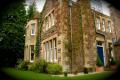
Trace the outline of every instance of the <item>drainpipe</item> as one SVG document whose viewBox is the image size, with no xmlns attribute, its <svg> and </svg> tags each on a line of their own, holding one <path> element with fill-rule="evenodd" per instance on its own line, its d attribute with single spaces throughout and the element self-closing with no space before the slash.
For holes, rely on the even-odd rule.
<svg viewBox="0 0 120 80">
<path fill-rule="evenodd" d="M 71 10 L 72 12 L 71 6 L 72 8 L 72 0 L 69 0 L 69 18 L 70 16 L 69 20 L 70 18 L 69 22 L 70 20 L 70 25 L 71 37 L 71 65 L 70 63 L 71 72 L 72 74 L 72 63 L 73 51 L 73 44 L 72 40 L 73 42 L 72 37 L 72 31 L 73 33 L 72 28 L 72 14 Z"/>
</svg>

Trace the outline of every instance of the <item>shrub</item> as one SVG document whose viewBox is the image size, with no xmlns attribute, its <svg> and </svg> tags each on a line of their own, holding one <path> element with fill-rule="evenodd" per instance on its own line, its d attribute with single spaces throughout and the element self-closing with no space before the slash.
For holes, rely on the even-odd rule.
<svg viewBox="0 0 120 80">
<path fill-rule="evenodd" d="M 110 64 L 111 65 L 115 65 L 116 63 L 115 59 L 111 57 Z"/>
<path fill-rule="evenodd" d="M 35 62 L 34 63 L 29 65 L 28 69 L 31 71 L 42 73 L 45 72 L 46 68 L 46 64 L 45 60 L 41 59 L 39 60 L 35 60 Z"/>
<path fill-rule="evenodd" d="M 28 66 L 29 62 L 25 61 L 20 61 L 22 62 L 17 65 L 17 69 L 22 70 L 28 70 Z"/>
<path fill-rule="evenodd" d="M 62 68 L 59 64 L 49 63 L 47 66 L 47 72 L 50 74 L 60 74 L 62 72 Z"/>
<path fill-rule="evenodd" d="M 96 65 L 99 67 L 103 66 L 103 64 L 99 56 L 97 56 L 97 61 Z"/>
<path fill-rule="evenodd" d="M 88 68 L 86 67 L 84 67 L 84 74 L 88 74 Z"/>
</svg>

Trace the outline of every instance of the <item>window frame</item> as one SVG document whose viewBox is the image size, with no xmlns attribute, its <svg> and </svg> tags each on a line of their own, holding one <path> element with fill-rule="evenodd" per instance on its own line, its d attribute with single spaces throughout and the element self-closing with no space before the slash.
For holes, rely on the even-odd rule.
<svg viewBox="0 0 120 80">
<path fill-rule="evenodd" d="M 32 60 L 31 54 L 33 53 L 34 55 L 34 50 L 35 46 L 34 45 L 30 45 L 30 62 L 34 62 L 34 56 L 33 54 L 33 58 Z M 32 48 L 33 46 L 33 50 L 32 52 Z"/>
<path fill-rule="evenodd" d="M 31 35 L 35 35 L 36 30 L 35 23 L 32 23 L 31 26 Z M 33 24 L 34 26 L 34 30 L 33 29 Z M 33 30 L 34 32 L 33 34 Z"/>
<path fill-rule="evenodd" d="M 96 26 L 97 30 L 100 30 L 101 28 L 100 17 L 97 17 L 96 20 Z"/>
<path fill-rule="evenodd" d="M 105 19 L 102 19 L 102 26 L 104 33 L 106 30 Z"/>
<path fill-rule="evenodd" d="M 108 30 L 111 34 L 112 30 L 111 25 L 111 21 L 109 19 L 108 22 Z"/>
</svg>

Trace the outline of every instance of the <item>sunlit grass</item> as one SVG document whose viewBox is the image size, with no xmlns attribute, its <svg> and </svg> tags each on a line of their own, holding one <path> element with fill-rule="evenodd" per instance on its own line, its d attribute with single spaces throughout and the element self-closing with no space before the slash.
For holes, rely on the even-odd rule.
<svg viewBox="0 0 120 80">
<path fill-rule="evenodd" d="M 104 72 L 100 73 L 90 74 L 83 75 L 71 77 L 66 77 L 52 76 L 48 74 L 41 73 L 37 73 L 30 71 L 22 71 L 11 68 L 4 68 L 3 71 L 10 76 L 19 80 L 102 80 L 106 77 L 110 76 L 111 72 Z"/>
</svg>

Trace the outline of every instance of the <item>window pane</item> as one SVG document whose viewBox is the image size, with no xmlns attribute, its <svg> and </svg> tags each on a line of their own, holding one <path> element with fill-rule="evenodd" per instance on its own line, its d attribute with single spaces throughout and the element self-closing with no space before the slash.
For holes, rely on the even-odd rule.
<svg viewBox="0 0 120 80">
<path fill-rule="evenodd" d="M 103 19 L 102 21 L 103 31 L 105 31 L 105 20 Z"/>
<path fill-rule="evenodd" d="M 97 18 L 96 25 L 97 29 L 100 29 L 100 18 Z"/>
<path fill-rule="evenodd" d="M 35 60 L 34 59 L 34 45 L 31 45 L 31 52 L 30 57 L 31 55 L 31 61 Z"/>
<path fill-rule="evenodd" d="M 54 60 L 57 60 L 57 52 L 56 41 L 56 37 L 54 40 Z"/>
<path fill-rule="evenodd" d="M 52 40 L 50 40 L 50 59 L 51 63 L 53 61 L 52 58 L 53 60 L 52 51 Z"/>
<path fill-rule="evenodd" d="M 31 30 L 31 34 L 34 35 L 35 33 L 35 24 L 31 24 L 32 29 Z"/>
</svg>

